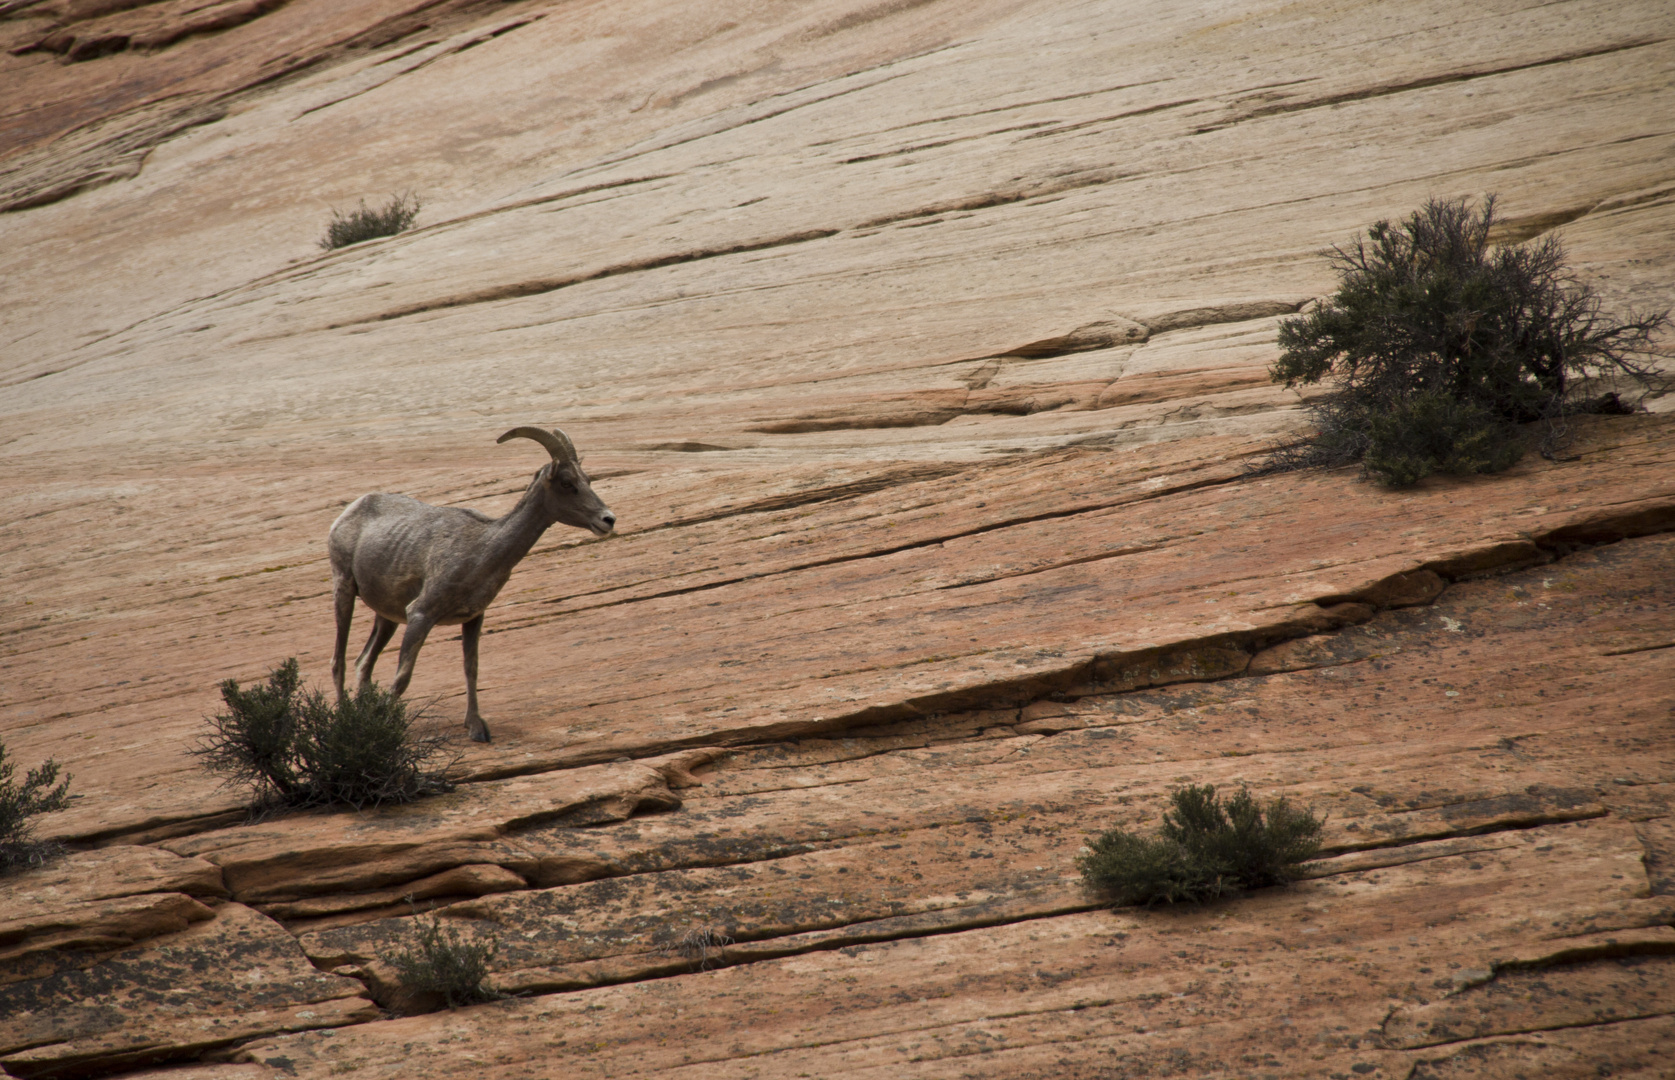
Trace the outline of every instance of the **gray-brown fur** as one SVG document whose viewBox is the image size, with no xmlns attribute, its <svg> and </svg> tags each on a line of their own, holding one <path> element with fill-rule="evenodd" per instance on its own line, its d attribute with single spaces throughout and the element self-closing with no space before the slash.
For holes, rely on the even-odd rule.
<svg viewBox="0 0 1675 1080">
<path fill-rule="evenodd" d="M 479 714 L 476 690 L 478 644 L 484 615 L 516 565 L 556 521 L 607 536 L 614 529 L 615 517 L 593 491 L 568 438 L 561 432 L 520 426 L 498 439 L 530 438 L 544 445 L 553 459 L 537 472 L 517 507 L 499 520 L 470 509 L 432 506 L 407 496 L 373 493 L 353 501 L 331 526 L 328 543 L 334 586 L 336 637 L 332 673 L 338 698 L 344 695 L 346 648 L 357 595 L 374 613 L 374 626 L 355 666 L 359 685 L 368 685 L 378 657 L 399 624 L 406 624 L 391 692 L 398 696 L 408 687 L 418 652 L 431 628 L 438 625 L 461 625 L 467 690 L 466 728 L 473 741 L 489 742 L 489 731 Z"/>
</svg>

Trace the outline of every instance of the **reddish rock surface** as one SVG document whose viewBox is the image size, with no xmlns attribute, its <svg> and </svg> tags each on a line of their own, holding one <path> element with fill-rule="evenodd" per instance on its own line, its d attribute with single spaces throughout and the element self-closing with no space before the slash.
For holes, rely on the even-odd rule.
<svg viewBox="0 0 1675 1080">
<path fill-rule="evenodd" d="M 1509 241 L 1562 228 L 1573 261 L 1613 306 L 1675 303 L 1672 15 L 1658 4 L 1072 5 L 1057 0 L 691 8 L 662 3 L 21 3 L 0 1 L 0 461 L 0 739 L 23 768 L 52 756 L 73 773 L 73 806 L 39 822 L 70 854 L 0 882 L 0 1066 L 13 1076 L 147 1076 L 215 1080 L 344 1075 L 1654 1077 L 1675 1053 L 1675 652 L 1675 396 L 1648 397 L 1646 413 L 1581 421 L 1560 459 L 1391 493 L 1348 471 L 1251 477 L 1246 464 L 1304 424 L 1300 397 L 1267 381 L 1279 321 L 1333 286 L 1319 250 L 1428 197 L 1500 193 Z M 350 498 L 380 489 L 501 514 L 541 459 L 492 439 L 525 422 L 566 426 L 622 527 L 605 541 L 558 528 L 523 562 L 486 620 L 480 693 L 496 742 L 462 748 L 457 791 L 407 806 L 246 819 L 247 792 L 220 787 L 188 753 L 225 677 L 255 681 L 288 655 L 323 684 L 332 633 L 323 535 Z M 1328 815 L 1326 856 L 1298 884 L 1188 910 L 1107 910 L 1075 874 L 1081 844 L 1110 826 L 1148 829 L 1186 781 L 1285 796 Z M 413 942 L 415 910 L 495 950 L 489 983 L 513 999 L 423 1016 L 390 961 Z M 330 210 L 410 189 L 425 204 L 415 230 L 326 254 L 315 245 Z M 433 633 L 411 691 L 451 731 L 464 711 L 456 633 Z"/>
</svg>

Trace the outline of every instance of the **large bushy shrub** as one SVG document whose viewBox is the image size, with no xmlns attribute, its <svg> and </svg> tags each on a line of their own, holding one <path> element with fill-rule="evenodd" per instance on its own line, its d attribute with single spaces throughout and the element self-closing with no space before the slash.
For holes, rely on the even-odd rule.
<svg viewBox="0 0 1675 1080">
<path fill-rule="evenodd" d="M 446 756 L 449 740 L 443 735 L 418 733 L 405 702 L 372 684 L 334 704 L 318 691 L 303 693 L 294 657 L 273 671 L 266 684 L 243 690 L 229 678 L 220 687 L 226 710 L 208 719 L 211 730 L 193 751 L 209 769 L 256 790 L 261 808 L 292 807 L 338 803 L 358 808 L 410 801 L 423 795 L 449 790 L 445 767 L 434 767 Z"/>
<path fill-rule="evenodd" d="M 1278 454 L 1269 467 L 1288 468 L 1361 462 L 1369 473 L 1391 486 L 1410 484 L 1433 472 L 1463 474 L 1499 471 L 1516 462 L 1525 448 L 1519 425 L 1546 420 L 1541 449 L 1549 457 L 1564 440 L 1564 417 L 1582 411 L 1627 411 L 1615 393 L 1656 379 L 1654 339 L 1667 325 L 1666 313 L 1617 318 L 1604 312 L 1597 294 L 1567 268 L 1562 245 L 1555 235 L 1521 246 L 1492 246 L 1496 202 L 1492 197 L 1475 207 L 1463 200 L 1429 202 L 1399 222 L 1380 221 L 1352 243 L 1331 253 L 1340 284 L 1335 294 L 1279 327 L 1280 357 L 1269 373 L 1288 387 L 1334 380 L 1334 392 L 1311 404 L 1316 431 L 1311 438 Z"/>
<path fill-rule="evenodd" d="M 363 198 L 357 209 L 346 213 L 333 209 L 331 219 L 319 243 L 320 248 L 328 251 L 371 239 L 398 234 L 411 226 L 421 208 L 418 198 L 412 193 L 392 195 L 389 202 L 380 208 L 369 208 Z"/>
<path fill-rule="evenodd" d="M 8 760 L 4 744 L 0 742 L 0 875 L 22 867 L 39 865 L 62 849 L 57 843 L 33 839 L 31 818 L 40 814 L 64 809 L 68 804 L 68 786 L 71 778 L 67 775 L 60 781 L 58 764 L 50 759 L 38 767 L 28 770 L 21 784 L 15 780 L 15 764 Z"/>
<path fill-rule="evenodd" d="M 1118 905 L 1199 902 L 1296 879 L 1300 867 L 1319 852 L 1322 820 L 1278 797 L 1263 807 L 1243 788 L 1223 804 L 1212 785 L 1186 786 L 1171 791 L 1172 810 L 1167 812 L 1157 836 L 1143 837 L 1118 829 L 1103 833 L 1088 845 L 1090 851 L 1076 860 L 1086 884 Z"/>
</svg>

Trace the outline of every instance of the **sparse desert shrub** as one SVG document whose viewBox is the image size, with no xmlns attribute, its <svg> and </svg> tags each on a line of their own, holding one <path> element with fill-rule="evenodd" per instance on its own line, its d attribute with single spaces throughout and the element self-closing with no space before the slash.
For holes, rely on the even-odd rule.
<svg viewBox="0 0 1675 1080">
<path fill-rule="evenodd" d="M 1410 484 L 1433 472 L 1463 474 L 1502 471 L 1524 453 L 1520 424 L 1547 421 L 1540 452 L 1551 458 L 1565 439 L 1564 417 L 1586 411 L 1629 412 L 1613 390 L 1652 385 L 1658 378 L 1653 340 L 1668 326 L 1667 312 L 1619 319 L 1604 312 L 1596 292 L 1568 269 L 1562 245 L 1555 235 L 1524 245 L 1492 247 L 1489 238 L 1497 219 L 1492 196 L 1475 208 L 1463 200 L 1431 201 L 1399 222 L 1380 221 L 1347 247 L 1333 248 L 1331 260 L 1340 282 L 1334 295 L 1279 326 L 1280 357 L 1269 373 L 1288 387 L 1334 379 L 1336 391 L 1311 404 L 1315 435 L 1274 455 L 1265 470 L 1361 462 L 1368 473 L 1392 487 Z"/>
<path fill-rule="evenodd" d="M 357 209 L 346 213 L 333 209 L 331 218 L 319 243 L 320 248 L 328 251 L 375 238 L 395 235 L 411 226 L 421 208 L 420 202 L 416 195 L 410 192 L 402 195 L 392 195 L 389 202 L 379 209 L 369 208 L 363 198 Z"/>
<path fill-rule="evenodd" d="M 68 805 L 68 787 L 71 777 L 67 775 L 60 781 L 58 764 L 50 759 L 38 767 L 27 771 L 21 785 L 15 781 L 15 764 L 8 760 L 4 744 L 0 742 L 0 875 L 22 867 L 40 865 L 63 849 L 55 842 L 32 840 L 32 816 L 63 809 Z"/>
<path fill-rule="evenodd" d="M 676 955 L 685 960 L 693 971 L 707 970 L 711 963 L 722 958 L 726 947 L 734 943 L 734 938 L 720 930 L 708 927 L 690 930 L 677 940 L 662 947 L 661 951 L 668 955 Z"/>
<path fill-rule="evenodd" d="M 273 670 L 266 684 L 243 690 L 231 678 L 220 685 L 226 710 L 208 719 L 211 730 L 191 752 L 231 783 L 249 785 L 256 791 L 258 808 L 269 809 L 338 803 L 359 808 L 410 801 L 423 795 L 450 790 L 446 766 L 434 767 L 446 754 L 450 740 L 442 734 L 421 734 L 413 729 L 421 713 L 409 714 L 406 703 L 373 684 L 334 704 L 318 691 L 303 693 L 294 657 Z"/>
<path fill-rule="evenodd" d="M 1095 839 L 1077 862 L 1086 884 L 1121 905 L 1199 902 L 1296 879 L 1300 866 L 1318 853 L 1323 820 L 1279 797 L 1262 806 L 1243 787 L 1223 804 L 1212 785 L 1187 786 L 1171 790 L 1172 811 L 1167 811 L 1157 837 L 1142 837 L 1119 829 L 1107 831 Z"/>
<path fill-rule="evenodd" d="M 486 986 L 488 965 L 498 950 L 498 940 L 491 936 L 487 942 L 469 942 L 453 927 L 444 927 L 439 917 L 433 915 L 428 919 L 414 915 L 415 940 L 413 949 L 405 949 L 389 958 L 405 990 L 419 998 L 439 998 L 448 1009 L 500 999 L 506 996 Z"/>
</svg>

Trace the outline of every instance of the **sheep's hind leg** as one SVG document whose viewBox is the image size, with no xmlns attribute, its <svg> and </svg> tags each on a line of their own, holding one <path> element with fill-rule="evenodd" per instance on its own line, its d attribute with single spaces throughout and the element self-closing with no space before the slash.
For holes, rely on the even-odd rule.
<svg viewBox="0 0 1675 1080">
<path fill-rule="evenodd" d="M 373 669 L 379 656 L 390 640 L 398 624 L 380 615 L 375 614 L 373 628 L 356 664 L 357 682 L 358 689 L 364 689 L 371 683 Z"/>
<path fill-rule="evenodd" d="M 479 714 L 476 688 L 478 671 L 478 646 L 484 616 L 480 614 L 462 625 L 462 637 L 467 696 L 466 728 L 471 741 L 486 743 L 491 742 L 489 730 Z"/>
<path fill-rule="evenodd" d="M 429 616 L 409 610 L 406 628 L 400 648 L 397 674 L 390 687 L 390 694 L 395 697 L 401 696 L 409 684 L 418 654 L 435 621 Z"/>
</svg>

